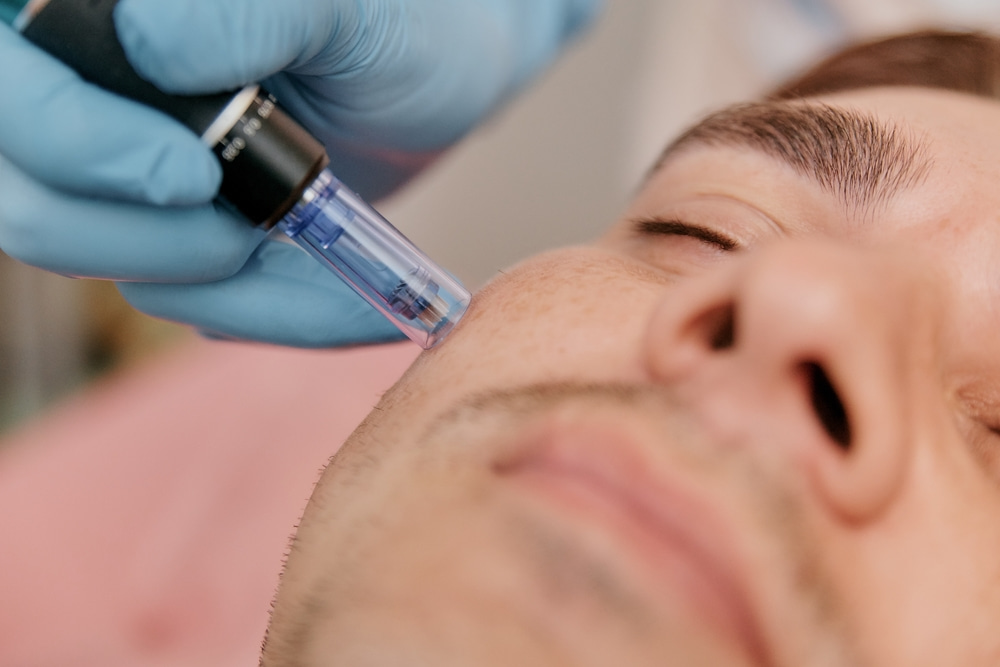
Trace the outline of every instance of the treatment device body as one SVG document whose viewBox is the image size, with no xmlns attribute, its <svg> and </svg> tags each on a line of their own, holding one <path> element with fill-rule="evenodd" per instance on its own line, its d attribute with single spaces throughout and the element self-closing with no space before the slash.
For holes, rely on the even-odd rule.
<svg viewBox="0 0 1000 667">
<path fill-rule="evenodd" d="M 405 334 L 426 349 L 432 347 L 451 330 L 467 309 L 471 296 L 457 280 L 434 263 L 360 197 L 345 186 L 327 168 L 329 160 L 324 147 L 280 107 L 276 99 L 255 83 L 240 90 L 201 96 L 168 95 L 140 77 L 129 64 L 114 28 L 113 13 L 117 0 L 0 0 L 0 20 L 8 21 L 28 39 L 77 71 L 85 80 L 169 114 L 201 137 L 219 159 L 223 174 L 219 196 L 253 224 L 269 230 L 276 226 L 341 278 Z"/>
</svg>

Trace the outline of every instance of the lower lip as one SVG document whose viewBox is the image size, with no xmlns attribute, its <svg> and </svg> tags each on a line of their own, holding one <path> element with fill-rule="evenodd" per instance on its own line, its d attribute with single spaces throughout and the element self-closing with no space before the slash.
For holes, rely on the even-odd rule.
<svg viewBox="0 0 1000 667">
<path fill-rule="evenodd" d="M 657 580 L 664 582 L 667 594 L 676 597 L 678 592 L 708 624 L 732 639 L 754 662 L 764 662 L 763 645 L 755 629 L 747 606 L 727 568 L 719 561 L 725 547 L 717 532 L 705 524 L 705 512 L 691 506 L 691 502 L 649 478 L 648 468 L 626 453 L 638 451 L 630 437 L 617 430 L 594 425 L 563 425 L 540 428 L 528 435 L 516 459 L 498 466 L 498 473 L 542 500 L 589 526 L 596 525 L 611 532 L 616 544 L 624 545 L 632 557 Z"/>
</svg>

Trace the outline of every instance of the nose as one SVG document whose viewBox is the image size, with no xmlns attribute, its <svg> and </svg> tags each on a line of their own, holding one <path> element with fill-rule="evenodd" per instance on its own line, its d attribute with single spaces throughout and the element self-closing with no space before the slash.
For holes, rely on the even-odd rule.
<svg viewBox="0 0 1000 667">
<path fill-rule="evenodd" d="M 885 508 L 899 487 L 909 457 L 916 376 L 926 369 L 933 319 L 921 281 L 909 265 L 883 253 L 823 243 L 786 241 L 752 252 L 721 271 L 678 288 L 656 306 L 648 326 L 644 350 L 645 363 L 654 380 L 670 385 L 719 440 L 761 450 L 757 454 L 789 458 L 804 474 L 818 498 L 833 511 L 856 520 L 871 516 Z"/>
</svg>

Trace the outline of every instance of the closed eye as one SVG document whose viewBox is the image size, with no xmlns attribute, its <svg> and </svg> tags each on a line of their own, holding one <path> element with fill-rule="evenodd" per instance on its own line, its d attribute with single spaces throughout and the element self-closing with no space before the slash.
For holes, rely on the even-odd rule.
<svg viewBox="0 0 1000 667">
<path fill-rule="evenodd" d="M 692 237 L 727 252 L 739 250 L 743 247 L 741 243 L 727 236 L 712 229 L 698 225 L 678 220 L 669 220 L 653 218 L 643 218 L 634 221 L 636 231 L 642 235 L 663 235 Z"/>
<path fill-rule="evenodd" d="M 973 453 L 988 472 L 1000 476 L 1000 428 L 981 423 L 978 428 L 972 433 L 966 433 L 966 440 L 971 445 Z"/>
</svg>

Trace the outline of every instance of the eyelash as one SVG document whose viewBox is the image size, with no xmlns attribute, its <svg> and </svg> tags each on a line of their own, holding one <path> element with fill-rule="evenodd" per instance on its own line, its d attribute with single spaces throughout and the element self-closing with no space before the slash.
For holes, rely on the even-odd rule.
<svg viewBox="0 0 1000 667">
<path fill-rule="evenodd" d="M 675 219 L 643 218 L 634 221 L 637 232 L 642 235 L 654 235 L 687 236 L 716 247 L 725 252 L 732 252 L 742 249 L 742 245 L 737 241 L 726 235 L 709 228 Z"/>
<path fill-rule="evenodd" d="M 1000 432 L 997 428 L 981 423 L 979 432 L 967 436 L 967 441 L 971 446 L 974 454 L 979 460 L 982 465 L 994 474 L 1000 475 L 1000 460 L 998 460 L 998 446 L 997 439 L 1000 439 Z"/>
<path fill-rule="evenodd" d="M 957 422 L 961 435 L 981 465 L 992 474 L 1000 477 L 1000 428 L 995 415 L 984 411 L 984 403 L 980 400 L 976 400 L 964 410 Z"/>
</svg>

